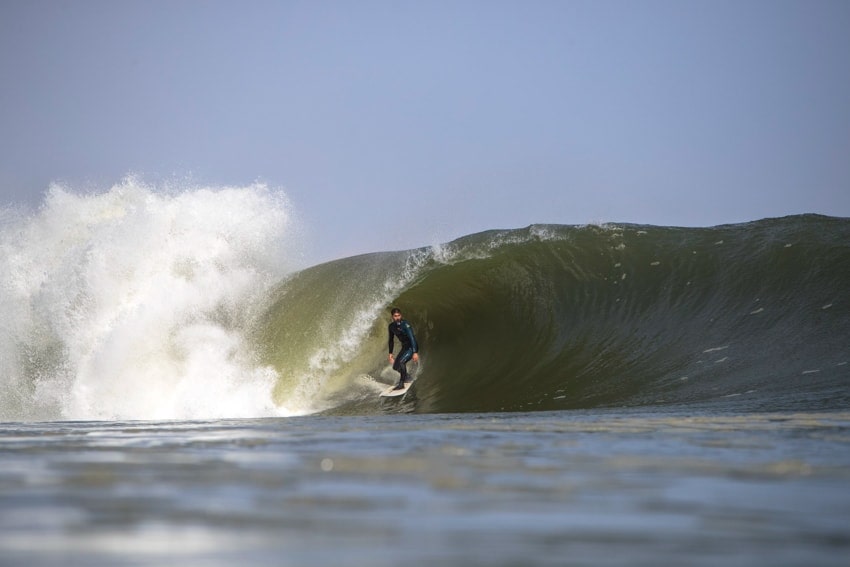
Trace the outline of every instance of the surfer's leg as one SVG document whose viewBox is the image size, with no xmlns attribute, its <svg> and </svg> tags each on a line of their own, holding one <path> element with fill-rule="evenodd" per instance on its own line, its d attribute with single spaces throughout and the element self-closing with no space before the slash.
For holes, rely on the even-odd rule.
<svg viewBox="0 0 850 567">
<path fill-rule="evenodd" d="M 399 356 L 398 360 L 400 367 L 400 371 L 402 375 L 405 380 L 410 379 L 407 370 L 406 365 L 412 358 L 414 353 L 412 348 L 409 349 L 405 349 Z"/>
<path fill-rule="evenodd" d="M 404 363 L 400 363 L 396 362 L 394 366 L 396 370 L 400 373 L 400 377 L 398 382 L 394 388 L 394 390 L 402 389 L 407 378 L 406 366 Z"/>
<path fill-rule="evenodd" d="M 393 369 L 400 373 L 400 378 L 395 388 L 396 389 L 400 389 L 404 387 L 404 383 L 408 380 L 408 375 L 406 367 L 406 363 L 412 358 L 412 349 L 403 350 L 396 359 L 394 364 Z"/>
<path fill-rule="evenodd" d="M 394 389 L 402 389 L 405 379 L 405 374 L 406 368 L 404 363 L 401 358 L 401 354 L 396 358 L 393 365 L 393 370 L 399 372 L 400 376 L 399 380 Z"/>
</svg>

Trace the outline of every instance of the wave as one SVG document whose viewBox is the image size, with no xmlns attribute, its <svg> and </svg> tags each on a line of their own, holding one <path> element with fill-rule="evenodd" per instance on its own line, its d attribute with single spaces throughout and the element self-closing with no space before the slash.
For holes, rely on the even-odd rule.
<svg viewBox="0 0 850 567">
<path fill-rule="evenodd" d="M 299 231 L 286 196 L 261 184 L 244 187 L 150 187 L 132 176 L 103 194 L 79 194 L 54 185 L 37 212 L 3 209 L 0 220 L 0 420 L 149 419 L 286 416 L 309 413 L 362 414 L 390 411 L 443 412 L 516 411 L 702 403 L 754 410 L 848 408 L 850 220 L 808 214 L 705 229 L 614 224 L 594 226 L 537 225 L 517 230 L 495 230 L 467 236 L 441 246 L 361 255 L 300 270 Z M 382 404 L 375 393 L 397 378 L 386 362 L 386 329 L 391 305 L 399 305 L 416 330 L 422 351 L 420 363 L 410 365 L 417 382 L 401 404 Z"/>
<path fill-rule="evenodd" d="M 421 364 L 411 366 L 418 380 L 402 411 L 424 412 L 517 411 L 675 404 L 716 404 L 750 410 L 847 408 L 850 401 L 848 338 L 850 334 L 850 221 L 815 214 L 706 228 L 686 228 L 631 225 L 573 226 L 539 225 L 519 230 L 490 231 L 465 237 L 440 247 L 353 257 L 302 270 L 282 284 L 255 337 L 266 360 L 279 374 L 274 400 L 289 412 L 365 413 L 383 410 L 375 404 L 375 391 L 396 377 L 385 362 L 387 307 L 398 304 L 416 330 L 422 352 Z"/>
</svg>

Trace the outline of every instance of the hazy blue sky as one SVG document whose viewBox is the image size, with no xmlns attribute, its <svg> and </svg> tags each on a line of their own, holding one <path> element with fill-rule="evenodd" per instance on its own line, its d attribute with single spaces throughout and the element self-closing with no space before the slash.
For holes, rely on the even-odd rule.
<svg viewBox="0 0 850 567">
<path fill-rule="evenodd" d="M 316 259 L 425 245 L 490 228 L 522 227 L 532 223 L 634 222 L 667 225 L 710 225 L 807 212 L 850 217 L 850 1 L 794 1 L 424 1 L 79 1 L 0 0 L 0 204 L 38 205 L 51 181 L 61 180 L 73 187 L 107 189 L 131 172 L 151 181 L 191 175 L 198 183 L 246 185 L 259 180 L 284 190 L 309 228 Z"/>
</svg>

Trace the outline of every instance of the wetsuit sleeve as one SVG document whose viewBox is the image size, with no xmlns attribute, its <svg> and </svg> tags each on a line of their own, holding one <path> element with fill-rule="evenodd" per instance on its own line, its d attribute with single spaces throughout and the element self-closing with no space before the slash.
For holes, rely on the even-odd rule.
<svg viewBox="0 0 850 567">
<path fill-rule="evenodd" d="M 388 344 L 389 354 L 392 354 L 394 349 L 394 335 L 392 331 L 391 324 L 388 328 Z"/>
<path fill-rule="evenodd" d="M 408 337 L 414 353 L 418 353 L 418 345 L 413 332 L 412 326 L 407 322 L 404 327 L 407 337 Z"/>
</svg>

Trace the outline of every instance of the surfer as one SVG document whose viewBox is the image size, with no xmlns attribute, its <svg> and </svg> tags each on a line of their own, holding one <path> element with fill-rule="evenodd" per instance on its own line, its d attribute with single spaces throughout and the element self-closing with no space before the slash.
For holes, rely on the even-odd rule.
<svg viewBox="0 0 850 567">
<path fill-rule="evenodd" d="M 402 314 L 400 308 L 391 308 L 392 321 L 389 325 L 388 332 L 389 362 L 393 365 L 393 369 L 400 373 L 400 379 L 394 390 L 403 389 L 405 381 L 409 379 L 406 367 L 406 363 L 412 359 L 414 362 L 418 362 L 418 347 L 412 327 L 407 321 L 402 318 Z M 402 347 L 397 357 L 394 358 L 393 352 L 395 338 L 398 338 L 401 343 Z"/>
</svg>

